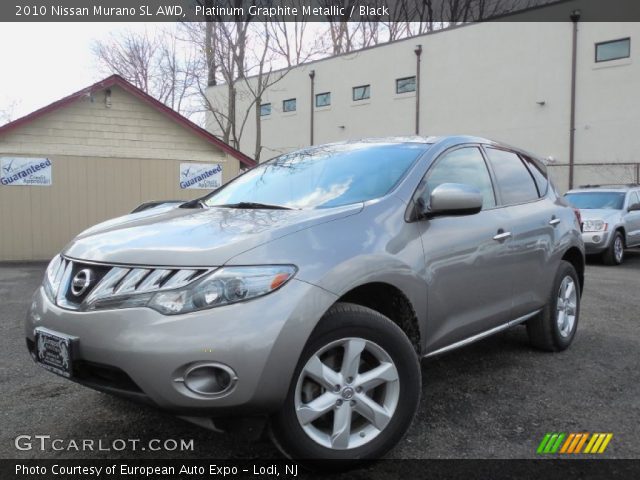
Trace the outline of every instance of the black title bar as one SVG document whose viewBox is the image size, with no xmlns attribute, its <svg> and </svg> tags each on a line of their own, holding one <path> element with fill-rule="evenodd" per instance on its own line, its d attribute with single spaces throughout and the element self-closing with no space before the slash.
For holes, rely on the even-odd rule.
<svg viewBox="0 0 640 480">
<path fill-rule="evenodd" d="M 557 458 L 541 460 L 468 460 L 459 459 L 441 460 L 386 460 L 364 463 L 333 463 L 325 461 L 305 467 L 294 462 L 280 459 L 266 460 L 185 460 L 169 459 L 147 460 L 92 460 L 84 459 L 34 460 L 0 459 L 0 478 L 52 480 L 58 478 L 62 480 L 114 479 L 210 480 L 217 478 L 229 480 L 250 479 L 254 480 L 271 479 L 292 480 L 303 479 L 362 480 L 393 479 L 487 479 L 496 480 L 533 479 L 556 480 L 579 479 L 583 480 L 598 479 L 610 480 L 640 478 L 640 460 L 584 459 L 565 460 Z"/>
<path fill-rule="evenodd" d="M 490 19 L 509 21 L 570 21 L 572 13 L 580 12 L 580 21 L 640 21 L 640 2 L 633 0 L 494 0 L 487 1 L 470 0 L 1 0 L 0 5 L 0 22 L 141 22 L 250 21 L 325 22 L 329 21 L 380 22 L 438 22 L 451 23 L 480 21 Z"/>
</svg>

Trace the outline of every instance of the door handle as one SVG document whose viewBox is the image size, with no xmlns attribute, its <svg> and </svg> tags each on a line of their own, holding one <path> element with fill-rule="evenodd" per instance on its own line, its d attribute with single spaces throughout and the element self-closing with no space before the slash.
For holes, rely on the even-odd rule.
<svg viewBox="0 0 640 480">
<path fill-rule="evenodd" d="M 550 225 L 554 226 L 554 227 L 558 225 L 561 221 L 559 218 L 552 218 L 549 222 Z"/>
<path fill-rule="evenodd" d="M 513 233 L 509 232 L 499 231 L 493 238 L 494 240 L 499 241 L 499 242 L 511 237 Z"/>
</svg>

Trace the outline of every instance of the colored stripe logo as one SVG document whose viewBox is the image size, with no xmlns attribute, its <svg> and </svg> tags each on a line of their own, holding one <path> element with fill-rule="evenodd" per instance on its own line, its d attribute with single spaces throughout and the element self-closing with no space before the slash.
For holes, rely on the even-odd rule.
<svg viewBox="0 0 640 480">
<path fill-rule="evenodd" d="M 546 433 L 537 449 L 537 454 L 577 454 L 581 453 L 588 454 L 602 454 L 606 449 L 613 436 L 613 433 L 595 433 L 591 434 L 587 433 Z"/>
</svg>

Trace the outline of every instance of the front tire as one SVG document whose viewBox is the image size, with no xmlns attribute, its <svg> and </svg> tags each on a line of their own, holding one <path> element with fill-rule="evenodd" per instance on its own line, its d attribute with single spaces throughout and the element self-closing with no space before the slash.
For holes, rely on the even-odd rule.
<svg viewBox="0 0 640 480">
<path fill-rule="evenodd" d="M 624 239 L 622 234 L 620 231 L 616 231 L 609 247 L 604 251 L 602 255 L 602 259 L 604 264 L 614 266 L 622 264 L 624 260 Z"/>
<path fill-rule="evenodd" d="M 553 286 L 547 304 L 541 312 L 527 322 L 527 330 L 530 342 L 534 347 L 548 351 L 562 351 L 569 347 L 572 342 L 577 330 L 580 311 L 580 299 L 581 295 L 579 278 L 573 265 L 565 261 L 561 261 L 555 277 Z"/>
<path fill-rule="evenodd" d="M 401 329 L 386 317 L 371 309 L 348 303 L 338 303 L 327 312 L 312 334 L 299 360 L 285 403 L 280 412 L 272 417 L 270 426 L 273 440 L 283 453 L 290 458 L 312 460 L 365 460 L 379 458 L 400 441 L 410 426 L 418 406 L 421 389 L 421 374 L 419 361 L 410 341 Z"/>
</svg>

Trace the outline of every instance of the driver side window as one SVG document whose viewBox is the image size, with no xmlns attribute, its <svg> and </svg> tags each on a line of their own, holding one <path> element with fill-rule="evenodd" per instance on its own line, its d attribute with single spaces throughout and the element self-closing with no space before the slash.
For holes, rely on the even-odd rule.
<svg viewBox="0 0 640 480">
<path fill-rule="evenodd" d="M 465 147 L 453 151 L 446 154 L 437 160 L 435 165 L 431 168 L 427 174 L 426 183 L 426 188 L 424 196 L 428 199 L 432 191 L 439 185 L 445 183 L 453 183 L 466 184 L 478 188 L 482 195 L 483 199 L 483 209 L 491 208 L 496 206 L 495 196 L 489 172 L 479 148 L 475 147 Z"/>
</svg>

